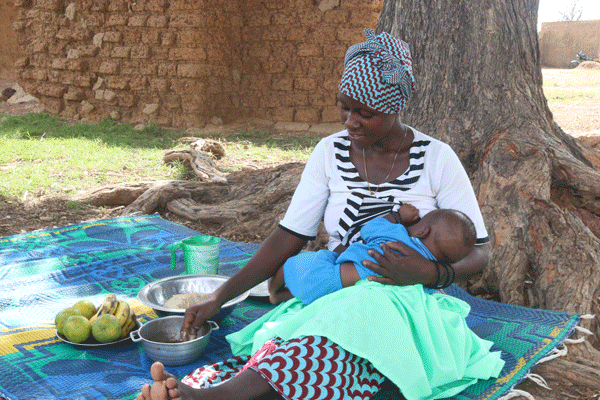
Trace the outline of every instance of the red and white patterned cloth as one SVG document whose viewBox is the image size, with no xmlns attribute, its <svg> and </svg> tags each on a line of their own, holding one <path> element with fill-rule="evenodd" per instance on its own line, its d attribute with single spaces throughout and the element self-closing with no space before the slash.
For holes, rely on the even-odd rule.
<svg viewBox="0 0 600 400">
<path fill-rule="evenodd" d="M 181 381 L 195 388 L 205 388 L 217 385 L 233 377 L 248 368 L 255 370 L 286 400 L 369 399 L 380 389 L 385 377 L 366 360 L 346 351 L 326 338 L 318 336 L 306 336 L 285 341 L 276 337 L 264 344 L 254 356 L 236 356 L 222 362 L 198 368 Z"/>
</svg>

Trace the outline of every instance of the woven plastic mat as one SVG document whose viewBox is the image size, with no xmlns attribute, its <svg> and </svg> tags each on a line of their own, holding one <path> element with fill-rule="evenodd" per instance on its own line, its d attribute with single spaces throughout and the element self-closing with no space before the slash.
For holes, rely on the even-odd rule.
<svg viewBox="0 0 600 400">
<path fill-rule="evenodd" d="M 72 345 L 57 339 L 53 321 L 56 313 L 81 298 L 95 299 L 98 304 L 109 291 L 129 301 L 142 322 L 157 317 L 154 311 L 136 300 L 137 292 L 148 283 L 166 277 L 183 273 L 183 262 L 173 271 L 170 265 L 170 244 L 187 237 L 203 234 L 153 215 L 109 219 L 0 238 L 0 396 L 15 400 L 50 399 L 133 399 L 143 384 L 151 382 L 149 370 L 152 363 L 140 345 L 128 341 L 116 346 L 91 348 Z M 494 350 L 501 350 L 506 364 L 499 379 L 479 382 L 459 395 L 456 399 L 497 399 L 519 382 L 537 363 L 570 336 L 580 319 L 577 315 L 528 308 L 492 302 L 471 296 L 455 285 L 446 292 L 468 302 L 473 310 L 466 321 L 475 333 L 495 343 Z M 182 377 L 198 366 L 216 362 L 231 357 L 231 352 L 224 338 L 272 308 L 264 302 L 246 300 L 238 305 L 230 315 L 220 323 L 220 329 L 212 333 L 210 343 L 199 360 L 183 366 L 166 368 L 175 375 Z M 222 239 L 220 251 L 219 274 L 230 275 L 242 267 L 257 249 L 257 244 L 232 242 Z"/>
</svg>

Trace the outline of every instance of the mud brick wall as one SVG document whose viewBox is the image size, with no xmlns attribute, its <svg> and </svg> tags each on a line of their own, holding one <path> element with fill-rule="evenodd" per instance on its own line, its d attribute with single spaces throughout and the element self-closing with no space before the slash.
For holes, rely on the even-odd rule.
<svg viewBox="0 0 600 400">
<path fill-rule="evenodd" d="M 14 0 L 0 0 L 0 80 L 5 79 L 14 79 L 16 75 L 14 65 L 15 60 L 23 56 L 18 45 L 13 27 L 13 23 L 16 18 L 16 10 L 14 6 Z"/>
<path fill-rule="evenodd" d="M 109 0 L 16 0 L 18 16 L 14 24 L 18 41 L 25 55 L 15 62 L 19 83 L 31 94 L 39 98 L 48 113 L 61 115 L 67 118 L 95 121 L 108 118 L 134 123 L 154 122 L 180 128 L 201 127 L 217 116 L 225 122 L 248 119 L 265 119 L 290 122 L 329 122 L 338 120 L 339 114 L 336 104 L 337 85 L 342 72 L 344 52 L 350 45 L 364 40 L 364 28 L 375 28 L 383 4 L 383 0 Z"/>
<path fill-rule="evenodd" d="M 561 68 L 570 68 L 570 61 L 576 59 L 577 52 L 582 51 L 589 57 L 596 57 L 600 56 L 600 20 L 591 20 L 587 21 L 566 21 L 542 23 L 539 41 L 542 66 L 546 67 Z"/>
</svg>

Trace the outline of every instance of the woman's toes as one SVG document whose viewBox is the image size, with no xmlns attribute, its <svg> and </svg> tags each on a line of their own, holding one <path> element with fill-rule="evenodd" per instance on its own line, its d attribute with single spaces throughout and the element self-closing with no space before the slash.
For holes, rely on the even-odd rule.
<svg viewBox="0 0 600 400">
<path fill-rule="evenodd" d="M 163 364 L 159 362 L 156 362 L 152 364 L 151 369 L 151 375 L 154 381 L 161 381 L 165 380 L 165 378 L 164 373 L 165 373 Z"/>
<path fill-rule="evenodd" d="M 142 386 L 141 392 L 136 398 L 136 400 L 150 400 L 150 394 L 151 386 L 147 384 L 146 384 Z"/>
</svg>

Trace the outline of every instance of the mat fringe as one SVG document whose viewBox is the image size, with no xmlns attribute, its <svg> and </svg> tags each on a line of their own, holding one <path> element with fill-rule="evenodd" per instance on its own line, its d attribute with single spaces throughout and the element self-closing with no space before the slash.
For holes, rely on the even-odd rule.
<svg viewBox="0 0 600 400">
<path fill-rule="evenodd" d="M 536 365 L 549 361 L 556 358 L 566 356 L 568 352 L 567 344 L 572 344 L 585 342 L 588 336 L 593 335 L 593 332 L 585 328 L 579 326 L 575 326 L 575 330 L 584 334 L 585 335 L 577 339 L 565 339 L 562 346 L 555 348 L 545 357 L 539 360 Z M 535 400 L 535 397 L 528 392 L 523 390 L 515 389 L 513 385 L 506 395 L 502 396 L 497 400 L 506 400 L 518 397 L 524 397 L 530 400 Z M 542 376 L 529 372 L 524 379 L 529 379 L 545 389 L 552 390 Z M 595 318 L 595 315 L 587 314 L 580 316 L 580 319 L 586 319 L 586 320 Z"/>
</svg>

